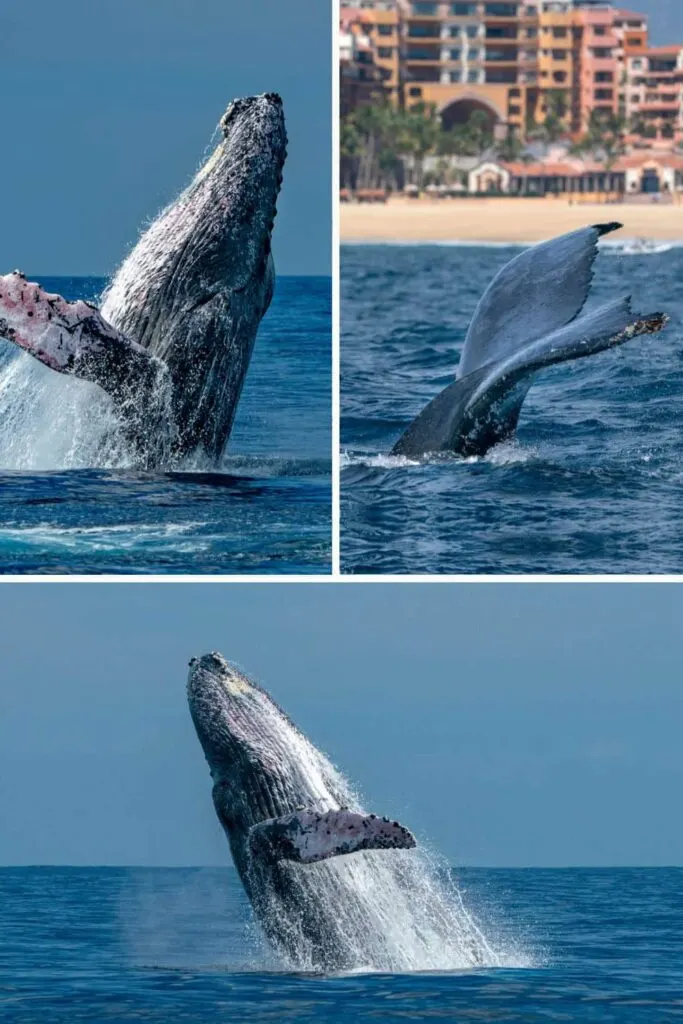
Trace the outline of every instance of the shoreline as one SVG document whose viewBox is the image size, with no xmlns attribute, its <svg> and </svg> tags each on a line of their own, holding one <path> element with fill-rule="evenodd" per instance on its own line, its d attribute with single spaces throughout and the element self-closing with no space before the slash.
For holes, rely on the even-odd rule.
<svg viewBox="0 0 683 1024">
<path fill-rule="evenodd" d="M 625 226 L 609 237 L 612 242 L 624 242 L 638 238 L 654 242 L 683 242 L 683 204 L 573 204 L 557 199 L 409 199 L 399 198 L 380 204 L 340 203 L 340 240 L 342 244 L 394 244 L 398 245 L 429 244 L 474 245 L 478 244 L 521 245 L 543 241 L 570 231 L 597 223 L 619 221 Z"/>
</svg>

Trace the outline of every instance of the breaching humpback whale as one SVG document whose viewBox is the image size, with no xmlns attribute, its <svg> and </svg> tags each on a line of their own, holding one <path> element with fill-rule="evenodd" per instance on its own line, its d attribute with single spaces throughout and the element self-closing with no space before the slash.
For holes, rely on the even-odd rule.
<svg viewBox="0 0 683 1024">
<path fill-rule="evenodd" d="M 69 302 L 28 281 L 19 271 L 0 278 L 0 334 L 54 370 L 96 383 L 112 397 L 126 438 L 141 466 L 149 468 L 177 461 L 197 450 L 217 462 L 228 441 L 259 324 L 271 301 L 274 285 L 271 239 L 287 146 L 282 101 L 276 93 L 235 100 L 220 119 L 221 142 L 184 192 L 158 216 L 122 264 L 105 293 L 100 311 L 83 301 Z"/>
<path fill-rule="evenodd" d="M 623 226 L 615 222 L 583 228 L 526 250 L 502 268 L 477 304 L 463 347 L 455 380 L 427 405 L 392 448 L 392 454 L 414 456 L 447 451 L 469 456 L 480 455 L 514 434 L 525 397 L 537 373 L 546 367 L 586 356 L 620 345 L 638 335 L 659 332 L 670 320 L 662 312 L 638 316 L 631 311 L 630 296 L 616 299 L 583 313 L 592 279 L 599 237 Z"/>
<path fill-rule="evenodd" d="M 235 866 L 261 926 L 274 948 L 296 967 L 304 963 L 326 970 L 349 968 L 372 962 L 371 944 L 383 941 L 382 924 L 373 923 L 370 903 L 376 878 L 335 870 L 330 858 L 351 861 L 359 851 L 414 848 L 414 836 L 397 822 L 365 813 L 354 802 L 347 783 L 263 690 L 215 652 L 191 661 L 187 689 L 190 712 L 213 779 L 213 803 L 219 820 L 227 836 Z M 385 852 L 374 856 L 385 858 L 397 855 Z"/>
</svg>

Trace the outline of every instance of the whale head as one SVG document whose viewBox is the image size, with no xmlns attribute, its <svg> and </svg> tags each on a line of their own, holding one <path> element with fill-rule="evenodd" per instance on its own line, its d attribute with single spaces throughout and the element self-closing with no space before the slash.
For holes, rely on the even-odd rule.
<svg viewBox="0 0 683 1024">
<path fill-rule="evenodd" d="M 158 216 L 120 267 L 103 299 L 102 314 L 109 323 L 163 362 L 170 374 L 178 456 L 202 449 L 213 461 L 221 456 L 229 435 L 260 322 L 270 303 L 274 286 L 274 267 L 271 251 L 271 237 L 286 156 L 287 139 L 282 102 L 278 95 L 272 93 L 232 101 L 219 122 L 220 143 L 179 197 Z"/>
<path fill-rule="evenodd" d="M 329 776 L 328 762 L 303 735 L 265 691 L 217 652 L 191 660 L 187 688 L 190 712 L 214 782 L 213 796 L 216 812 L 230 840 L 236 862 L 249 829 L 257 823 L 293 812 L 302 807 L 332 808 L 340 805 L 334 779 Z"/>
</svg>

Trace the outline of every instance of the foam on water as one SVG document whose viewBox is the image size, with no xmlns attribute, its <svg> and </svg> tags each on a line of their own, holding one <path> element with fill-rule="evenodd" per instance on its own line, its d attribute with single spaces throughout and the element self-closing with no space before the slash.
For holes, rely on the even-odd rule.
<svg viewBox="0 0 683 1024">
<path fill-rule="evenodd" d="M 419 459 L 412 459 L 405 456 L 385 453 L 363 453 L 343 451 L 340 457 L 340 470 L 358 466 L 377 469 L 396 469 L 445 464 L 466 465 L 481 463 L 488 463 L 494 466 L 504 466 L 529 462 L 537 456 L 537 449 L 522 445 L 516 439 L 495 446 L 483 456 L 461 456 L 451 452 L 437 453 L 429 453 Z"/>
<path fill-rule="evenodd" d="M 292 907 L 308 901 L 315 912 L 329 917 L 335 934 L 330 937 L 331 961 L 343 964 L 343 971 L 399 973 L 436 970 L 447 971 L 496 966 L 528 966 L 529 960 L 521 951 L 498 947 L 482 932 L 444 866 L 421 842 L 416 850 L 365 851 L 308 865 L 286 864 L 289 890 L 286 901 L 276 892 L 268 893 L 265 914 L 274 916 L 280 930 L 286 920 L 289 950 L 280 952 L 293 970 L 315 970 L 320 961 L 320 950 L 311 948 L 310 939 L 301 928 L 300 915 L 292 914 Z M 323 808 L 347 806 L 350 810 L 365 813 L 358 793 L 323 754 L 298 732 L 263 692 L 263 742 L 267 745 L 262 756 L 297 766 L 303 788 Z"/>
<path fill-rule="evenodd" d="M 0 468 L 36 471 L 95 467 L 104 468 L 129 468 L 135 463 L 121 436 L 111 399 L 96 385 L 55 373 L 26 354 L 9 357 L 0 367 L 0 404 L 3 414 L 0 424 Z"/>
</svg>

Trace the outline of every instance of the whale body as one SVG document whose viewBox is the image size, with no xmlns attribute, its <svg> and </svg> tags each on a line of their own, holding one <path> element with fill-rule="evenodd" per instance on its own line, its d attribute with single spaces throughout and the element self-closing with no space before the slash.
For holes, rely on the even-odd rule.
<svg viewBox="0 0 683 1024">
<path fill-rule="evenodd" d="M 187 688 L 190 713 L 212 775 L 214 808 L 229 842 L 234 863 L 263 931 L 276 951 L 291 964 L 327 970 L 352 969 L 378 961 L 392 965 L 385 921 L 372 919 L 378 912 L 374 892 L 381 876 L 362 860 L 343 872 L 335 869 L 334 861 L 354 861 L 366 851 L 383 851 L 372 856 L 385 858 L 416 845 L 413 835 L 398 822 L 365 813 L 329 761 L 315 748 L 262 688 L 215 652 L 191 662 Z M 397 912 L 389 899 L 379 914 Z"/>
<path fill-rule="evenodd" d="M 661 312 L 638 316 L 632 312 L 630 297 L 618 298 L 584 313 L 584 306 L 588 297 L 600 237 L 623 226 L 614 222 L 584 228 L 525 250 L 501 269 L 482 297 L 474 313 L 461 354 L 456 378 L 421 411 L 392 449 L 392 454 L 413 457 L 439 452 L 451 452 L 465 456 L 484 455 L 491 447 L 514 436 L 524 399 L 538 372 L 552 365 L 588 356 L 624 343 L 639 335 L 659 332 L 670 318 Z"/>
<path fill-rule="evenodd" d="M 160 214 L 127 257 L 109 285 L 100 310 L 85 302 L 69 302 L 26 280 L 19 271 L 0 277 L 0 334 L 52 369 L 96 383 L 111 396 L 126 440 L 137 463 L 145 469 L 178 462 L 197 451 L 216 464 L 223 453 L 230 434 L 259 325 L 273 296 L 274 280 L 271 239 L 286 153 L 287 140 L 281 99 L 275 93 L 233 101 L 220 121 L 221 142 L 178 199 Z"/>
</svg>

